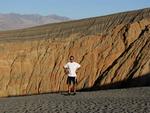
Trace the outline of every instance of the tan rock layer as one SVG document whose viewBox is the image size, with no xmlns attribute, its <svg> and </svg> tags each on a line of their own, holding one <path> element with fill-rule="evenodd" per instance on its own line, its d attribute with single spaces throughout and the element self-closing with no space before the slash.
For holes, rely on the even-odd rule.
<svg viewBox="0 0 150 113">
<path fill-rule="evenodd" d="M 149 53 L 150 45 L 150 40 L 149 33 L 150 27 L 149 8 L 144 10 L 140 10 L 136 12 L 125 13 L 121 13 L 118 15 L 112 15 L 107 17 L 107 22 L 104 27 L 101 23 L 98 29 L 93 23 L 92 19 L 82 20 L 78 22 L 81 23 L 77 25 L 78 21 L 66 23 L 60 23 L 60 29 L 63 25 L 63 32 L 56 32 L 56 36 L 60 37 L 58 38 L 55 38 L 49 35 L 38 35 L 41 33 L 45 33 L 45 29 L 52 28 L 49 30 L 55 31 L 55 29 L 59 29 L 59 24 L 56 24 L 49 26 L 38 27 L 25 30 L 15 31 L 2 32 L 1 35 L 4 38 L 1 38 L 0 47 L 0 96 L 4 96 L 23 95 L 44 93 L 49 92 L 66 91 L 67 89 L 66 81 L 67 77 L 64 73 L 63 66 L 68 60 L 68 58 L 71 54 L 75 56 L 76 61 L 80 63 L 82 67 L 78 73 L 78 82 L 77 89 L 94 88 L 99 88 L 104 85 L 111 84 L 115 83 L 120 81 L 133 79 L 148 73 L 150 72 L 150 51 Z M 70 35 L 65 35 L 65 32 L 71 31 L 70 26 L 77 27 L 78 32 L 72 32 L 68 34 Z M 104 18 L 106 19 L 106 17 L 100 17 L 101 18 L 96 18 L 96 22 L 100 21 Z M 113 22 L 113 17 L 116 22 L 118 20 L 114 18 L 120 18 L 119 23 Z M 123 17 L 126 15 L 130 15 L 127 20 Z M 109 22 L 112 26 L 112 28 L 107 27 Z M 31 40 L 26 39 L 33 39 L 35 34 L 37 39 Z M 87 20 L 91 22 L 89 25 L 86 24 Z M 80 24 L 84 30 L 79 28 Z M 104 30 L 99 30 L 101 26 Z M 13 38 L 17 35 L 20 37 Z M 59 38 L 61 37 L 66 37 L 64 38 Z"/>
</svg>

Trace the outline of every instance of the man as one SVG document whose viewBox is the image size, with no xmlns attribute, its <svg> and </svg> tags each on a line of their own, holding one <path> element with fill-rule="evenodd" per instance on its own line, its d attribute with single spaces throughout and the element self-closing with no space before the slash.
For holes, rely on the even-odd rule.
<svg viewBox="0 0 150 113">
<path fill-rule="evenodd" d="M 73 92 L 74 96 L 76 93 L 76 86 L 77 78 L 76 71 L 82 66 L 74 61 L 74 56 L 70 56 L 70 62 L 69 62 L 65 65 L 64 66 L 65 72 L 68 76 L 67 80 L 68 88 L 68 94 L 70 94 L 72 89 L 73 89 L 73 90 L 74 94 Z M 71 88 L 72 83 L 73 85 Z"/>
</svg>

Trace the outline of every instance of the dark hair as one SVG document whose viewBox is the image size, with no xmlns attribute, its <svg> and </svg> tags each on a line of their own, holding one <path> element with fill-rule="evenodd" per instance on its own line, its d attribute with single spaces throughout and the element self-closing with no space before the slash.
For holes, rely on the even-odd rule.
<svg viewBox="0 0 150 113">
<path fill-rule="evenodd" d="M 70 60 L 72 57 L 74 60 L 74 56 L 70 56 Z"/>
</svg>

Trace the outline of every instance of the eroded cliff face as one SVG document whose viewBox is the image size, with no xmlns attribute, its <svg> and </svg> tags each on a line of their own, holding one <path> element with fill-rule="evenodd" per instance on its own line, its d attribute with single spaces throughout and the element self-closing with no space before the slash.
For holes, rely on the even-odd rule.
<svg viewBox="0 0 150 113">
<path fill-rule="evenodd" d="M 26 95 L 31 94 L 38 94 L 42 93 L 62 91 L 66 91 L 67 89 L 66 81 L 67 77 L 64 72 L 63 68 L 64 64 L 68 62 L 69 55 L 74 55 L 76 62 L 80 63 L 82 67 L 81 68 L 78 73 L 78 82 L 77 89 L 93 88 L 97 88 L 109 84 L 111 84 L 122 81 L 137 78 L 146 74 L 150 72 L 150 10 L 148 9 L 141 10 L 127 13 L 123 13 L 102 17 L 87 19 L 79 21 L 55 24 L 32 28 L 23 30 L 2 32 L 0 34 L 1 39 L 0 46 L 0 96 Z"/>
</svg>

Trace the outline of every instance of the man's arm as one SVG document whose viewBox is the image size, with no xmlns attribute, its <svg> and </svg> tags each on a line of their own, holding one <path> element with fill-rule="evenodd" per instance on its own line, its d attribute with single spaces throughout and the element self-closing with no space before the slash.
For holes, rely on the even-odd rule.
<svg viewBox="0 0 150 113">
<path fill-rule="evenodd" d="M 80 67 L 79 68 L 78 67 L 76 71 L 77 73 L 79 69 L 80 71 Z"/>
<path fill-rule="evenodd" d="M 80 70 L 81 65 L 79 63 L 77 66 L 76 72 L 78 75 L 78 71 Z M 77 74 L 76 77 L 75 76 L 76 79 L 76 83 L 77 81 Z"/>
<path fill-rule="evenodd" d="M 81 65 L 77 63 L 77 70 L 75 71 L 78 71 L 80 69 Z"/>
<path fill-rule="evenodd" d="M 64 66 L 63 66 L 65 74 L 68 74 L 68 68 L 67 64 Z"/>
</svg>

